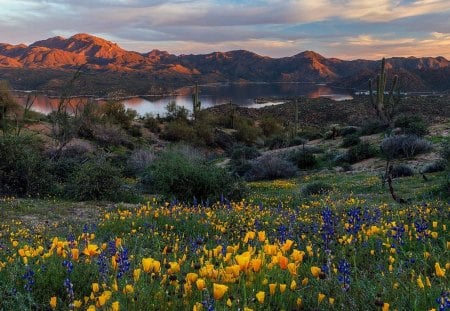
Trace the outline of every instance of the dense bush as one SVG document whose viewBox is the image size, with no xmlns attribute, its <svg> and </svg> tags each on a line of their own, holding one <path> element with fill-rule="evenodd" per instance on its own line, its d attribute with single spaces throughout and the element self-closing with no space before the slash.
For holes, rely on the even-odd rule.
<svg viewBox="0 0 450 311">
<path fill-rule="evenodd" d="M 252 120 L 242 117 L 238 117 L 234 122 L 234 129 L 236 130 L 235 137 L 238 141 L 249 145 L 254 144 L 257 140 L 262 134 L 262 130 L 258 127 L 254 125 Z"/>
<path fill-rule="evenodd" d="M 239 144 L 234 146 L 233 147 L 229 152 L 231 160 L 243 160 L 241 159 L 249 160 L 254 159 L 260 156 L 261 154 L 257 148 L 249 146 Z"/>
<path fill-rule="evenodd" d="M 250 160 L 254 159 L 262 155 L 256 147 L 247 146 L 238 144 L 234 146 L 229 152 L 230 160 L 229 165 L 232 173 L 240 176 L 244 176 L 251 168 Z"/>
<path fill-rule="evenodd" d="M 315 156 L 312 152 L 307 149 L 297 149 L 289 154 L 289 158 L 292 162 L 296 164 L 299 169 L 309 169 L 313 168 L 318 164 L 317 160 Z"/>
<path fill-rule="evenodd" d="M 259 124 L 259 126 L 262 130 L 263 134 L 267 137 L 276 136 L 281 135 L 283 131 L 283 127 L 274 117 L 270 116 L 267 116 L 262 118 Z"/>
<path fill-rule="evenodd" d="M 317 181 L 306 184 L 302 187 L 301 191 L 304 196 L 315 195 L 317 195 L 327 193 L 331 191 L 332 190 L 332 186 L 323 182 Z"/>
<path fill-rule="evenodd" d="M 357 145 L 357 144 L 361 143 L 361 140 L 359 136 L 354 134 L 350 134 L 350 135 L 345 136 L 341 145 L 342 147 L 346 148 Z"/>
<path fill-rule="evenodd" d="M 394 178 L 404 177 L 413 176 L 414 174 L 414 170 L 408 165 L 403 164 L 394 165 L 391 171 L 391 176 Z"/>
<path fill-rule="evenodd" d="M 345 126 L 340 129 L 340 134 L 341 136 L 345 136 L 357 134 L 360 130 L 360 128 L 355 126 Z"/>
<path fill-rule="evenodd" d="M 181 141 L 190 141 L 196 134 L 194 128 L 187 123 L 189 122 L 182 120 L 177 120 L 169 122 L 165 125 L 162 137 L 167 140 L 176 142 Z"/>
<path fill-rule="evenodd" d="M 363 141 L 358 144 L 349 148 L 349 149 L 345 155 L 343 160 L 348 163 L 354 163 L 373 157 L 377 155 L 377 151 L 369 142 Z"/>
<path fill-rule="evenodd" d="M 52 179 L 49 173 L 49 161 L 43 155 L 41 148 L 40 143 L 31 137 L 27 136 L 11 136 L 0 136 L 0 195 L 11 195 L 24 196 L 22 195 L 38 196 L 50 192 L 52 188 Z"/>
<path fill-rule="evenodd" d="M 138 113 L 134 110 L 130 109 L 126 109 L 124 105 L 121 101 L 110 101 L 101 106 L 100 111 L 101 109 L 102 119 L 105 121 L 111 123 L 116 124 L 125 129 L 129 129 L 133 121 L 136 117 Z"/>
<path fill-rule="evenodd" d="M 166 115 L 166 120 L 168 121 L 172 121 L 176 120 L 181 121 L 185 121 L 187 120 L 189 115 L 189 111 L 185 108 L 181 106 L 178 106 L 175 101 L 171 101 L 166 107 L 167 112 Z"/>
<path fill-rule="evenodd" d="M 446 161 L 442 160 L 438 160 L 425 164 L 421 170 L 421 173 L 431 173 L 443 171 L 447 168 L 447 164 Z"/>
<path fill-rule="evenodd" d="M 251 167 L 245 176 L 247 180 L 253 181 L 256 180 L 269 180 L 281 178 L 287 178 L 295 176 L 297 172 L 297 167 L 291 162 L 281 157 L 273 155 L 265 155 L 251 161 Z"/>
<path fill-rule="evenodd" d="M 117 125 L 111 124 L 96 124 L 93 128 L 93 139 L 99 143 L 100 145 L 109 147 L 110 146 L 117 146 L 124 145 L 122 146 L 133 147 L 129 137 L 125 131 Z"/>
<path fill-rule="evenodd" d="M 423 136 L 427 134 L 428 133 L 427 126 L 425 122 L 420 116 L 416 115 L 410 116 L 402 115 L 397 118 L 396 119 L 394 123 L 395 126 L 401 128 L 403 133 L 408 134 L 416 135 L 419 136 Z"/>
<path fill-rule="evenodd" d="M 154 115 L 150 113 L 146 113 L 143 118 L 144 127 L 151 131 L 151 132 L 156 133 L 160 132 L 160 128 L 159 127 L 160 123 L 158 119 Z"/>
<path fill-rule="evenodd" d="M 292 146 L 296 146 L 304 144 L 306 141 L 305 139 L 298 136 L 293 137 L 289 137 L 289 136 L 283 134 L 283 135 L 272 136 L 272 137 L 266 140 L 265 144 L 268 148 L 272 150 L 290 147 Z"/>
<path fill-rule="evenodd" d="M 127 195 L 123 192 L 121 178 L 121 170 L 106 160 L 101 158 L 99 159 L 93 159 L 86 162 L 79 166 L 79 169 L 71 175 L 66 185 L 65 194 L 68 198 L 81 201 L 86 200 L 99 200 L 118 201 L 122 200 Z"/>
<path fill-rule="evenodd" d="M 388 129 L 389 125 L 381 122 L 379 121 L 368 121 L 364 123 L 361 128 L 361 134 L 364 135 L 370 135 L 379 133 L 383 132 Z"/>
<path fill-rule="evenodd" d="M 430 151 L 432 147 L 431 143 L 426 140 L 414 135 L 398 135 L 396 136 L 391 136 L 384 139 L 381 144 L 381 150 L 384 156 L 388 159 L 403 158 L 403 157 L 408 158 L 412 157 L 416 155 Z"/>
<path fill-rule="evenodd" d="M 153 192 L 177 199 L 189 201 L 195 198 L 199 200 L 218 200 L 222 195 L 228 198 L 235 198 L 240 196 L 244 193 L 238 192 L 245 188 L 224 169 L 216 166 L 201 159 L 188 156 L 175 150 L 167 150 L 159 155 L 150 167 L 147 168 L 143 180 L 144 187 Z"/>
</svg>

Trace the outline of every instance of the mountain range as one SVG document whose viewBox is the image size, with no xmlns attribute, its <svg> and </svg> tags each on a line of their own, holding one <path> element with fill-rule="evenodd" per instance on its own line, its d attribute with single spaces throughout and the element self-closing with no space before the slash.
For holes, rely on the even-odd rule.
<svg viewBox="0 0 450 311">
<path fill-rule="evenodd" d="M 66 39 L 59 36 L 36 42 L 30 45 L 13 45 L 0 42 L 0 79 L 7 79 L 14 89 L 58 90 L 79 70 L 83 73 L 76 87 L 78 93 L 103 94 L 115 90 L 121 90 L 131 94 L 156 93 L 181 86 L 190 85 L 196 81 L 202 83 L 225 82 L 291 82 L 295 81 L 325 83 L 335 86 L 358 89 L 367 89 L 367 81 L 376 76 L 381 61 L 365 60 L 342 60 L 335 58 L 327 58 L 312 51 L 305 51 L 290 57 L 274 58 L 263 56 L 244 50 L 239 50 L 198 55 L 175 55 L 155 49 L 147 53 L 141 53 L 124 50 L 115 43 L 87 34 L 78 34 Z M 443 57 L 396 57 L 387 59 L 388 76 L 399 75 L 400 86 L 403 91 L 445 91 L 450 89 L 450 62 Z"/>
</svg>

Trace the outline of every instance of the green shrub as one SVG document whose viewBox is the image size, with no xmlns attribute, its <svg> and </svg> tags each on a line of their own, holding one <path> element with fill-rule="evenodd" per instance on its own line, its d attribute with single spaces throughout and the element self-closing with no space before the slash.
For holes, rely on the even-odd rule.
<svg viewBox="0 0 450 311">
<path fill-rule="evenodd" d="M 391 175 L 393 178 L 406 177 L 413 176 L 414 174 L 414 170 L 409 166 L 404 164 L 394 165 L 391 171 Z"/>
<path fill-rule="evenodd" d="M 159 125 L 160 123 L 157 117 L 156 119 L 153 114 L 149 113 L 146 113 L 143 118 L 144 127 L 154 133 L 159 133 L 160 131 Z"/>
<path fill-rule="evenodd" d="M 248 160 L 254 159 L 260 156 L 261 154 L 257 148 L 249 146 L 239 144 L 234 146 L 233 147 L 229 152 L 231 160 L 239 160 L 243 159 Z"/>
<path fill-rule="evenodd" d="M 48 193 L 52 190 L 52 179 L 49 170 L 49 162 L 44 156 L 41 149 L 42 147 L 40 143 L 31 137 L 27 136 L 0 136 L 0 195 L 13 195 L 22 196 L 24 195 L 37 196 Z"/>
<path fill-rule="evenodd" d="M 286 135 L 282 134 L 284 135 L 280 135 L 274 136 L 266 140 L 265 145 L 271 150 L 279 149 L 288 147 L 301 145 L 307 142 L 304 138 L 297 136 L 291 138 Z"/>
<path fill-rule="evenodd" d="M 318 163 L 316 158 L 314 154 L 307 149 L 299 149 L 294 151 L 289 154 L 289 158 L 292 162 L 296 164 L 299 169 L 310 169 L 315 167 Z"/>
<path fill-rule="evenodd" d="M 447 162 L 441 159 L 442 160 L 437 160 L 427 164 L 423 166 L 422 170 L 421 168 L 421 173 L 432 173 L 436 172 L 445 171 L 447 167 Z"/>
<path fill-rule="evenodd" d="M 306 184 L 302 187 L 301 191 L 304 196 L 316 195 L 328 193 L 328 192 L 332 191 L 332 186 L 326 183 L 318 181 L 317 181 Z"/>
<path fill-rule="evenodd" d="M 65 191 L 66 196 L 70 199 L 83 201 L 86 200 L 101 200 L 118 201 L 122 200 L 125 194 L 123 193 L 120 169 L 113 165 L 108 161 L 102 158 L 98 159 L 93 159 L 86 162 L 79 166 L 79 169 L 72 174 L 67 183 Z"/>
<path fill-rule="evenodd" d="M 182 141 L 191 141 L 194 136 L 196 135 L 195 131 L 193 127 L 189 125 L 187 121 L 180 120 L 176 120 L 170 122 L 166 124 L 162 136 L 164 139 L 175 142 Z"/>
<path fill-rule="evenodd" d="M 239 144 L 234 146 L 229 152 L 230 158 L 229 166 L 232 173 L 242 177 L 252 168 L 251 164 L 249 160 L 255 159 L 261 155 L 258 149 L 254 147 Z"/>
<path fill-rule="evenodd" d="M 161 194 L 167 197 L 174 197 L 181 200 L 189 201 L 196 197 L 199 200 L 218 200 L 222 194 L 228 198 L 236 198 L 244 193 L 239 193 L 239 188 L 243 185 L 239 185 L 239 181 L 234 179 L 227 171 L 203 160 L 194 157 L 190 157 L 182 153 L 175 150 L 168 150 L 160 154 L 160 155 L 146 171 L 142 179 L 143 184 L 146 189 L 156 193 Z"/>
<path fill-rule="evenodd" d="M 134 110 L 130 109 L 126 109 L 124 105 L 121 101 L 111 101 L 104 104 L 101 108 L 102 119 L 106 121 L 120 126 L 125 129 L 129 129 L 133 121 L 136 117 L 138 113 Z"/>
<path fill-rule="evenodd" d="M 361 135 L 370 135 L 380 133 L 385 131 L 388 129 L 389 125 L 381 122 L 379 121 L 368 121 L 362 125 L 361 130 Z"/>
<path fill-rule="evenodd" d="M 349 148 L 343 159 L 345 163 L 346 162 L 352 164 L 369 158 L 373 157 L 377 155 L 377 151 L 369 142 L 363 141 L 358 144 Z"/>
<path fill-rule="evenodd" d="M 262 118 L 258 126 L 262 129 L 262 133 L 267 137 L 281 135 L 283 131 L 283 127 L 274 117 L 270 116 L 267 116 Z"/>
<path fill-rule="evenodd" d="M 403 133 L 405 134 L 409 134 L 419 136 L 423 136 L 427 134 L 428 132 L 427 126 L 425 122 L 420 116 L 416 115 L 410 116 L 402 115 L 397 118 L 394 123 L 395 127 L 397 127 L 401 128 Z"/>
<path fill-rule="evenodd" d="M 188 120 L 189 112 L 186 108 L 177 105 L 175 101 L 170 101 L 166 107 L 167 112 L 166 115 L 166 120 L 168 121 L 172 121 L 176 120 L 181 121 L 186 121 Z"/>
<path fill-rule="evenodd" d="M 345 126 L 340 129 L 340 135 L 342 136 L 355 135 L 359 133 L 360 129 L 359 127 L 353 126 Z"/>
<path fill-rule="evenodd" d="M 341 145 L 342 147 L 346 148 L 357 145 L 362 142 L 359 136 L 355 134 L 351 134 L 346 136 L 345 136 Z"/>
<path fill-rule="evenodd" d="M 255 143 L 262 133 L 262 130 L 258 127 L 254 125 L 252 120 L 242 117 L 240 117 L 235 119 L 234 125 L 235 131 L 236 129 L 235 137 L 237 141 L 250 145 Z"/>
</svg>

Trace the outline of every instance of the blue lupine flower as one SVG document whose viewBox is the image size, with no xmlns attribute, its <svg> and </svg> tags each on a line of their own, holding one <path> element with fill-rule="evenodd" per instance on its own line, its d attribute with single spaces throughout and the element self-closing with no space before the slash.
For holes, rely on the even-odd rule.
<svg viewBox="0 0 450 311">
<path fill-rule="evenodd" d="M 323 224 L 320 231 L 321 231 L 321 235 L 325 245 L 325 249 L 327 250 L 332 242 L 334 237 L 335 231 L 335 218 L 333 213 L 330 208 L 326 208 L 326 209 L 322 211 L 321 216 L 322 216 Z"/>
<path fill-rule="evenodd" d="M 127 248 L 122 248 L 119 252 L 118 254 L 118 258 L 116 260 L 118 265 L 118 269 L 117 278 L 120 278 L 126 274 L 130 269 L 130 262 L 128 256 L 128 250 Z"/>
<path fill-rule="evenodd" d="M 31 292 L 34 284 L 35 284 L 34 275 L 35 274 L 32 269 L 28 266 L 27 265 L 27 269 L 25 273 L 22 277 L 22 279 L 26 280 L 24 287 L 25 290 Z"/>
<path fill-rule="evenodd" d="M 442 292 L 440 297 L 436 299 L 436 301 L 439 305 L 439 311 L 443 311 L 450 310 L 450 291 L 447 290 Z"/>
<path fill-rule="evenodd" d="M 350 263 L 346 260 L 342 258 L 339 262 L 338 267 L 338 273 L 339 271 L 338 280 L 341 284 L 342 283 L 343 288 L 346 292 L 349 289 L 350 285 L 350 281 L 351 267 Z"/>
</svg>

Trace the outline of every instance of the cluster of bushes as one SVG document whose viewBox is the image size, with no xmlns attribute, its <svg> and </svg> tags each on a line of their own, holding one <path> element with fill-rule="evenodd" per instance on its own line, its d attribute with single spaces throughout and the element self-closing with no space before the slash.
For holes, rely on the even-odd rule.
<svg viewBox="0 0 450 311">
<path fill-rule="evenodd" d="M 42 143 L 30 136 L 8 136 L 0 137 L 0 195 L 35 196 L 56 195 L 77 200 L 105 199 L 110 200 L 122 200 L 122 195 L 120 178 L 121 178 L 120 170 L 114 166 L 108 161 L 93 157 L 89 158 L 81 157 L 75 153 L 68 152 L 54 159 L 51 153 L 46 154 L 42 147 Z"/>
<path fill-rule="evenodd" d="M 100 151 L 85 153 L 82 148 L 75 146 L 70 146 L 57 155 L 52 151 L 45 151 L 41 142 L 29 136 L 9 136 L 0 136 L 0 195 L 31 196 L 39 196 L 52 195 L 73 200 L 101 200 L 135 202 L 140 199 L 139 192 L 159 194 L 184 200 L 189 200 L 195 197 L 200 200 L 216 200 L 222 195 L 228 198 L 238 198 L 243 194 L 244 186 L 226 170 L 206 161 L 204 157 L 188 148 L 171 149 L 160 154 L 144 149 L 129 151 L 106 153 Z M 132 184 L 126 181 L 128 177 L 141 182 Z"/>
</svg>

